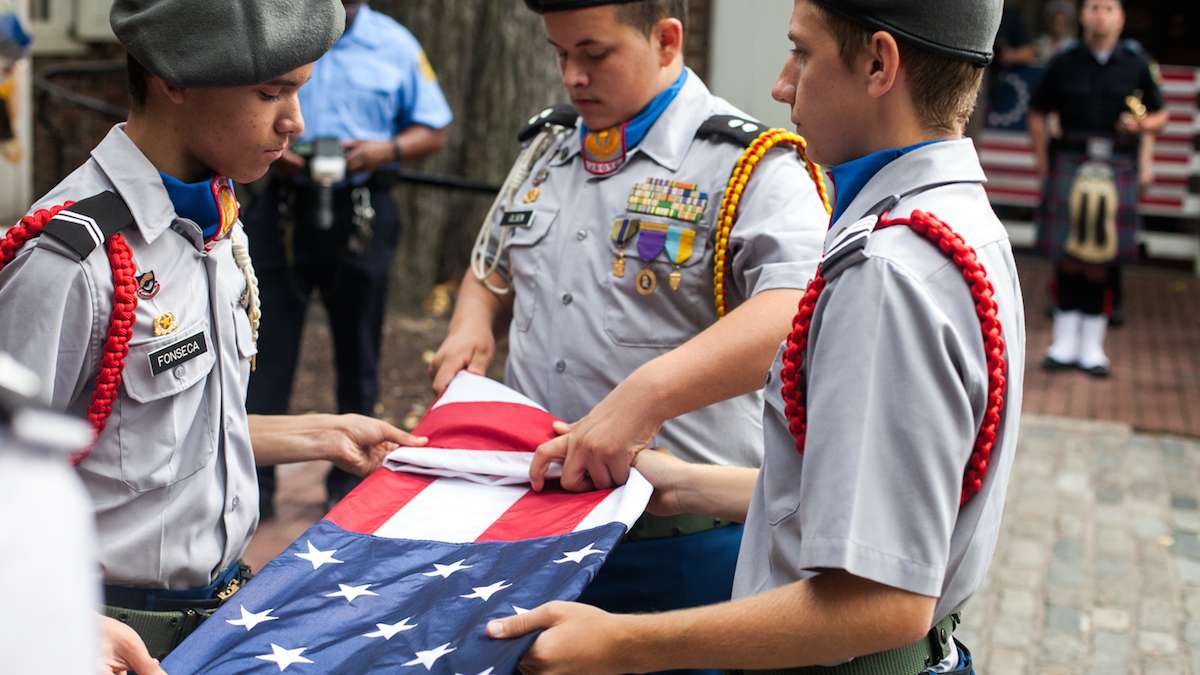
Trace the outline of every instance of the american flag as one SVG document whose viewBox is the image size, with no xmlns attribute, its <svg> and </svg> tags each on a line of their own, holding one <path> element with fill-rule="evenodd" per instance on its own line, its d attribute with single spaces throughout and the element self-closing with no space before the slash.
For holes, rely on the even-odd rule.
<svg viewBox="0 0 1200 675">
<path fill-rule="evenodd" d="M 588 493 L 531 492 L 526 478 L 533 447 L 552 436 L 552 418 L 542 407 L 489 379 L 461 373 L 413 431 L 430 439 L 428 448 L 398 448 L 385 464 L 241 589 L 162 663 L 170 674 L 251 672 L 338 673 L 399 672 L 497 675 L 511 673 L 534 636 L 506 641 L 490 640 L 483 631 L 487 621 L 526 611 L 553 599 L 575 600 L 647 503 L 652 488 L 636 471 L 624 487 Z"/>
</svg>

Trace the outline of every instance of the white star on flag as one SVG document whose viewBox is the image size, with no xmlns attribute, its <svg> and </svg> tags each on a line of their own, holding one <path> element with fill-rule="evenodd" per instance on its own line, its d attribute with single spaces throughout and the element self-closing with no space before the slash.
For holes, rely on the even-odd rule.
<svg viewBox="0 0 1200 675">
<path fill-rule="evenodd" d="M 515 614 L 515 615 L 519 615 L 530 612 L 531 610 L 514 605 L 512 605 L 512 608 Z"/>
<path fill-rule="evenodd" d="M 435 662 L 443 656 L 456 650 L 449 647 L 450 643 L 446 643 L 432 650 L 422 651 L 416 652 L 414 659 L 403 664 L 404 666 L 423 665 L 430 671 Z"/>
<path fill-rule="evenodd" d="M 408 617 L 395 624 L 390 624 L 376 623 L 378 630 L 365 634 L 364 637 L 373 638 L 381 637 L 387 640 L 394 636 L 398 633 L 410 630 L 416 627 L 419 624 L 409 624 L 408 621 L 413 617 Z"/>
<path fill-rule="evenodd" d="M 338 583 L 339 591 L 326 594 L 325 597 L 345 597 L 350 604 L 357 598 L 364 595 L 375 596 L 379 594 L 368 590 L 373 584 L 366 584 L 359 586 L 352 586 Z"/>
<path fill-rule="evenodd" d="M 569 562 L 582 563 L 583 559 L 591 555 L 599 555 L 605 553 L 605 551 L 594 549 L 592 543 L 590 543 L 582 549 L 564 553 L 563 558 L 553 561 L 558 564 L 561 564 Z"/>
<path fill-rule="evenodd" d="M 480 675 L 492 675 L 493 671 L 494 671 L 494 667 L 490 667 L 485 670 L 477 674 Z M 457 673 L 455 674 L 457 675 L 461 675 L 463 674 Z"/>
<path fill-rule="evenodd" d="M 446 578 L 459 571 L 471 568 L 472 565 L 464 565 L 465 558 L 449 565 L 445 565 L 434 563 L 435 571 L 424 573 L 423 576 L 439 576 Z"/>
<path fill-rule="evenodd" d="M 310 562 L 315 570 L 319 569 L 323 564 L 339 564 L 344 562 L 333 558 L 336 549 L 332 549 L 328 551 L 322 551 L 318 549 L 309 541 L 307 542 L 308 553 L 297 553 L 296 556 Z"/>
<path fill-rule="evenodd" d="M 229 624 L 237 626 L 243 626 L 248 632 L 260 623 L 278 619 L 279 617 L 269 616 L 273 609 L 267 609 L 257 613 L 249 612 L 244 606 L 240 606 L 241 618 L 233 620 L 226 620 Z"/>
<path fill-rule="evenodd" d="M 472 587 L 473 593 L 459 596 L 466 599 L 479 598 L 488 601 L 490 597 L 499 591 L 513 586 L 505 580 L 503 580 L 487 586 L 481 587 Z"/>
<path fill-rule="evenodd" d="M 314 662 L 300 655 L 308 648 L 304 647 L 293 649 L 286 649 L 276 644 L 272 643 L 271 645 L 273 653 L 269 655 L 260 655 L 255 657 L 258 659 L 273 662 L 279 667 L 279 671 L 284 671 L 290 666 L 297 663 L 306 663 L 310 664 Z"/>
</svg>

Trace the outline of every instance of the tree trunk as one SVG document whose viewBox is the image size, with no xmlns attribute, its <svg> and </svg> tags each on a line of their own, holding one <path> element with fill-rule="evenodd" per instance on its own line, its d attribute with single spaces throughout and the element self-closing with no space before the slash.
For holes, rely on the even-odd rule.
<svg viewBox="0 0 1200 675">
<path fill-rule="evenodd" d="M 555 56 L 546 41 L 541 21 L 521 0 L 440 0 L 436 2 L 407 2 L 403 0 L 375 0 L 371 6 L 392 16 L 414 33 L 424 48 L 455 115 L 447 147 L 414 168 L 431 173 L 464 177 L 498 184 L 503 181 L 520 148 L 515 136 L 532 114 L 547 105 L 566 99 L 558 77 Z M 428 187 L 400 185 L 396 191 L 398 207 L 405 220 L 405 230 L 393 272 L 393 305 L 399 309 L 412 310 L 436 283 L 458 278 L 467 267 L 471 245 L 492 198 L 486 195 Z"/>
</svg>

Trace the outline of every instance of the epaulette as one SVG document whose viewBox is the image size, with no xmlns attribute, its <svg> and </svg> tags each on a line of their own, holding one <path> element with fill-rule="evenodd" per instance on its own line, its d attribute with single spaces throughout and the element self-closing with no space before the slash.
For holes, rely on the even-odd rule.
<svg viewBox="0 0 1200 675">
<path fill-rule="evenodd" d="M 714 115 L 706 120 L 697 131 L 696 136 L 702 138 L 709 138 L 713 140 L 733 143 L 743 147 L 747 147 L 770 127 L 755 120 L 743 117 L 731 115 Z"/>
<path fill-rule="evenodd" d="M 522 129 L 518 135 L 519 141 L 523 143 L 527 142 L 535 137 L 548 125 L 562 126 L 568 128 L 574 127 L 579 117 L 579 113 L 571 106 L 567 104 L 559 104 L 547 108 L 530 118 L 526 127 Z"/>
<path fill-rule="evenodd" d="M 105 191 L 59 211 L 45 226 L 41 233 L 56 240 L 81 261 L 86 259 L 96 248 L 100 247 L 113 235 L 134 224 L 133 216 L 122 198 L 113 192 Z"/>
</svg>

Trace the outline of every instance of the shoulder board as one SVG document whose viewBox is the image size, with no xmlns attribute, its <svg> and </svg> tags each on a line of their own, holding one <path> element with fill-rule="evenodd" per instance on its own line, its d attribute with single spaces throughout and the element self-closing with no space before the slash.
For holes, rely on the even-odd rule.
<svg viewBox="0 0 1200 675">
<path fill-rule="evenodd" d="M 518 134 L 519 141 L 523 143 L 533 139 L 545 126 L 552 125 L 570 128 L 575 126 L 579 116 L 578 112 L 571 106 L 567 104 L 559 104 L 547 108 L 530 118 L 527 125 Z"/>
<path fill-rule="evenodd" d="M 72 206 L 59 211 L 44 227 L 42 233 L 56 240 L 81 261 L 85 259 L 98 247 L 102 246 L 111 236 L 132 225 L 134 219 L 123 199 L 113 192 L 106 191 L 76 203 Z"/>
<path fill-rule="evenodd" d="M 696 133 L 696 137 L 707 138 L 719 142 L 728 142 L 747 147 L 764 132 L 770 128 L 766 125 L 753 119 L 731 115 L 714 115 L 706 120 L 699 128 Z"/>
<path fill-rule="evenodd" d="M 879 220 L 878 215 L 870 214 L 849 225 L 836 235 L 835 239 L 831 241 L 823 257 L 821 264 L 821 275 L 828 280 L 838 275 L 846 269 L 863 261 L 867 258 L 865 250 L 871 234 Z"/>
</svg>

